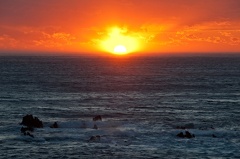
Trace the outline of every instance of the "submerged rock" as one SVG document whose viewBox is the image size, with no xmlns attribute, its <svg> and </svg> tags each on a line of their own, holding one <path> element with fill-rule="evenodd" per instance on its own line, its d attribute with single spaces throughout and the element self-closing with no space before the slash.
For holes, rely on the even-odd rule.
<svg viewBox="0 0 240 159">
<path fill-rule="evenodd" d="M 54 124 L 49 127 L 52 128 L 58 128 L 59 127 L 57 123 L 58 122 L 54 122 Z"/>
<path fill-rule="evenodd" d="M 89 142 L 100 141 L 100 137 L 101 139 L 100 135 L 95 135 L 97 136 L 91 136 L 89 140 L 87 141 Z"/>
<path fill-rule="evenodd" d="M 94 117 L 93 120 L 94 121 L 99 121 L 97 120 L 102 121 L 102 117 L 99 115 L 98 115 Z"/>
<path fill-rule="evenodd" d="M 98 129 L 97 125 L 95 124 L 94 123 L 93 129 Z"/>
<path fill-rule="evenodd" d="M 21 130 L 22 133 L 26 133 L 24 132 L 29 131 L 33 132 L 34 130 L 34 128 L 32 127 L 22 127 Z"/>
<path fill-rule="evenodd" d="M 33 138 L 35 137 L 31 134 L 29 133 L 31 132 L 24 132 L 25 137 L 27 135 Z"/>
<path fill-rule="evenodd" d="M 22 127 L 20 130 L 22 131 L 20 132 L 24 134 L 24 136 L 29 136 L 33 138 L 35 137 L 31 134 L 34 130 L 34 128 L 32 127 Z"/>
<path fill-rule="evenodd" d="M 218 137 L 216 135 L 212 134 L 212 137 L 214 138 Z"/>
</svg>

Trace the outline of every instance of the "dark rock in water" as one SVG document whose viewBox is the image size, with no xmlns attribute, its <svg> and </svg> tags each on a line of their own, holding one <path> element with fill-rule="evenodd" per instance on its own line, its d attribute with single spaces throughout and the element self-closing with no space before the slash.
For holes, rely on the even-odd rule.
<svg viewBox="0 0 240 159">
<path fill-rule="evenodd" d="M 93 120 L 94 121 L 98 121 L 98 120 L 102 121 L 102 117 L 99 115 L 98 115 L 94 117 Z"/>
<path fill-rule="evenodd" d="M 33 132 L 34 130 L 34 128 L 32 127 L 22 127 L 21 130 L 22 133 L 26 133 L 24 132 L 29 131 Z"/>
<path fill-rule="evenodd" d="M 93 129 L 98 129 L 97 125 L 95 123 Z"/>
<path fill-rule="evenodd" d="M 184 138 L 186 136 L 182 133 L 184 132 L 180 132 L 180 133 L 176 135 L 179 137 Z"/>
<path fill-rule="evenodd" d="M 189 133 L 191 132 L 185 131 L 185 135 L 183 132 L 181 132 L 178 134 L 177 135 L 178 137 L 183 138 L 194 138 L 195 136 L 196 135 Z"/>
<path fill-rule="evenodd" d="M 27 135 L 33 138 L 34 138 L 34 136 L 28 132 L 24 132 L 25 137 Z"/>
<path fill-rule="evenodd" d="M 21 129 L 21 133 L 22 133 L 26 136 L 27 135 L 33 138 L 35 137 L 29 132 L 33 132 L 34 130 L 34 128 L 32 127 L 22 127 Z"/>
<path fill-rule="evenodd" d="M 41 121 L 36 117 L 31 116 L 33 115 L 27 115 L 23 117 L 21 124 L 29 127 L 38 128 L 43 128 L 43 125 L 42 121 Z"/>
<path fill-rule="evenodd" d="M 54 122 L 54 124 L 49 127 L 52 128 L 58 128 L 59 127 L 57 123 L 58 122 Z"/>
<path fill-rule="evenodd" d="M 101 139 L 100 135 L 95 135 L 97 136 L 91 136 L 89 140 L 87 141 L 89 142 L 93 141 L 91 142 L 96 141 L 100 141 L 100 137 Z"/>
<path fill-rule="evenodd" d="M 96 138 L 100 140 L 100 135 L 96 135 Z"/>
<path fill-rule="evenodd" d="M 96 140 L 95 139 L 96 137 L 95 136 L 91 136 L 89 140 L 90 141 Z"/>
<path fill-rule="evenodd" d="M 192 134 L 187 131 L 185 133 L 185 137 L 188 138 L 193 138 Z"/>
</svg>

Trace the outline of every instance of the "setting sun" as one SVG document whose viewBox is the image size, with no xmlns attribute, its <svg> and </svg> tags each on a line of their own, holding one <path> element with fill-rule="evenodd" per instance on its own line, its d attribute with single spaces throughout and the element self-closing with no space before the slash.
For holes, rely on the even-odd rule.
<svg viewBox="0 0 240 159">
<path fill-rule="evenodd" d="M 117 45 L 114 49 L 114 53 L 117 54 L 121 55 L 126 54 L 127 54 L 127 50 L 125 46 L 121 45 Z"/>
<path fill-rule="evenodd" d="M 108 29 L 107 34 L 102 40 L 101 39 L 100 46 L 101 50 L 111 53 L 120 55 L 127 54 L 138 51 L 140 49 L 139 45 L 139 41 L 137 37 L 130 33 L 129 32 L 126 28 L 113 27 L 113 28 Z"/>
</svg>

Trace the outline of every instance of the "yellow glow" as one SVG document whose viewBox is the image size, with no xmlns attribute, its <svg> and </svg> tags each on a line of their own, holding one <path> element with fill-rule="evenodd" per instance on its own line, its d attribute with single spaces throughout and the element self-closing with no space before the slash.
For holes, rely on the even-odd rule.
<svg viewBox="0 0 240 159">
<path fill-rule="evenodd" d="M 122 55 L 127 53 L 127 50 L 125 46 L 121 45 L 117 45 L 114 49 L 114 53 L 117 54 Z"/>
<path fill-rule="evenodd" d="M 127 29 L 117 28 L 119 27 L 115 27 L 108 30 L 108 35 L 106 38 L 101 41 L 101 49 L 104 51 L 115 54 L 122 54 L 120 55 L 131 53 L 136 51 L 139 50 L 139 43 L 137 37 L 135 37 L 132 35 L 128 33 Z"/>
</svg>

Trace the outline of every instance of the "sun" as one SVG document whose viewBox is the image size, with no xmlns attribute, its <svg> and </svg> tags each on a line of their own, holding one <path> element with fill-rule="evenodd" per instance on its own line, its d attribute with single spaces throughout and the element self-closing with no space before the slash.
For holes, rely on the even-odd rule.
<svg viewBox="0 0 240 159">
<path fill-rule="evenodd" d="M 114 52 L 113 50 L 114 54 L 116 54 L 120 55 L 127 54 L 127 50 L 125 46 L 121 45 L 118 45 L 114 47 Z"/>
<path fill-rule="evenodd" d="M 126 29 L 126 28 L 113 27 L 108 29 L 105 36 L 100 42 L 100 46 L 101 50 L 102 50 L 109 53 L 117 55 L 125 55 L 138 51 L 140 47 L 138 37 Z"/>
</svg>

